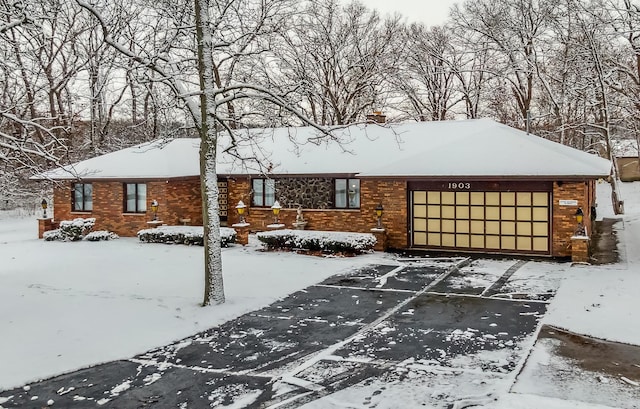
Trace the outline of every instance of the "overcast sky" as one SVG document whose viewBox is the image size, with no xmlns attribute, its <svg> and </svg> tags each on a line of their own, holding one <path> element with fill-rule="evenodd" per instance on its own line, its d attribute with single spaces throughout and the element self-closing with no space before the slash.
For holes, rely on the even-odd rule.
<svg viewBox="0 0 640 409">
<path fill-rule="evenodd" d="M 430 26 L 443 23 L 447 17 L 449 9 L 453 4 L 462 3 L 462 0 L 367 0 L 362 2 L 369 8 L 376 9 L 383 14 L 397 12 L 401 13 L 406 18 L 408 22 L 422 22 Z M 346 4 L 349 0 L 343 0 Z"/>
</svg>

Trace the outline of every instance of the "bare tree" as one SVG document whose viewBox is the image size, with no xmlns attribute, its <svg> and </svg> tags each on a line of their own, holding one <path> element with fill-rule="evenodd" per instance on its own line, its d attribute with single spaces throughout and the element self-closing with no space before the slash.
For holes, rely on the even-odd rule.
<svg viewBox="0 0 640 409">
<path fill-rule="evenodd" d="M 394 49 L 400 42 L 400 25 L 398 16 L 384 20 L 377 14 L 356 1 L 343 6 L 338 0 L 306 1 L 304 11 L 292 19 L 287 30 L 282 32 L 282 43 L 276 45 L 275 53 L 282 76 L 280 84 L 296 84 L 300 87 L 295 90 L 307 115 L 319 124 L 347 124 L 362 120 L 374 109 L 380 109 L 384 104 L 384 92 L 387 77 L 396 73 L 398 54 Z"/>
<path fill-rule="evenodd" d="M 406 45 L 404 51 L 400 70 L 393 80 L 394 84 L 400 91 L 401 102 L 399 106 L 407 106 L 405 110 L 410 117 L 422 121 L 451 119 L 450 111 L 455 105 L 466 97 L 467 107 L 471 109 L 472 99 L 471 94 L 456 94 L 456 80 L 465 79 L 462 73 L 461 60 L 461 55 L 453 44 L 452 39 L 446 28 L 437 26 L 427 30 L 426 25 L 414 23 L 404 30 L 403 41 Z M 464 82 L 465 87 L 471 85 Z"/>
<path fill-rule="evenodd" d="M 451 15 L 455 29 L 470 31 L 478 34 L 483 41 L 479 43 L 493 51 L 492 72 L 503 80 L 504 84 L 514 100 L 515 112 L 511 113 L 510 118 L 505 118 L 510 125 L 521 127 L 527 121 L 534 99 L 537 59 L 536 48 L 549 34 L 549 21 L 553 21 L 557 3 L 550 0 L 508 0 L 497 2 L 489 0 L 467 0 L 461 7 L 457 5 L 453 7 Z"/>
<path fill-rule="evenodd" d="M 281 0 L 195 0 L 193 6 L 194 25 L 174 27 L 174 35 L 179 32 L 180 36 L 194 33 L 197 41 L 197 56 L 190 55 L 187 47 L 172 54 L 169 42 L 164 49 L 137 49 L 116 41 L 111 27 L 103 15 L 108 8 L 106 4 L 100 8 L 82 0 L 75 1 L 89 12 L 100 24 L 103 41 L 140 66 L 154 73 L 156 81 L 163 84 L 184 103 L 197 129 L 201 139 L 200 158 L 201 184 L 205 238 L 204 248 L 205 264 L 205 291 L 203 305 L 223 303 L 225 299 L 223 286 L 217 177 L 216 166 L 219 144 L 229 154 L 239 156 L 237 134 L 233 132 L 229 122 L 232 113 L 229 109 L 229 102 L 260 100 L 277 106 L 290 112 L 303 122 L 317 127 L 320 133 L 325 131 L 310 121 L 292 104 L 282 96 L 256 83 L 243 81 L 229 74 L 246 72 L 236 67 L 244 62 L 243 58 L 258 53 L 265 49 L 261 41 L 270 34 L 281 29 L 288 20 L 292 4 Z M 184 71 L 191 72 L 192 64 L 197 62 L 199 82 L 196 87 Z M 226 83 L 220 82 L 222 67 L 225 67 Z M 220 131 L 225 131 L 225 142 L 220 139 Z"/>
</svg>

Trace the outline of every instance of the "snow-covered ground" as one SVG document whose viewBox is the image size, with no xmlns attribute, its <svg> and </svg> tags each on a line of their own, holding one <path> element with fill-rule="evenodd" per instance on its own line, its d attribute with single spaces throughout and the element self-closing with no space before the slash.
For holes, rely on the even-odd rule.
<svg viewBox="0 0 640 409">
<path fill-rule="evenodd" d="M 224 282 L 227 301 L 224 305 L 207 308 L 201 308 L 204 284 L 203 247 L 141 243 L 135 237 L 103 242 L 48 242 L 37 239 L 37 222 L 35 217 L 18 217 L 8 213 L 0 213 L 0 390 L 21 385 L 28 382 L 106 361 L 125 358 L 185 337 L 269 304 L 279 298 L 336 274 L 390 257 L 381 253 L 365 255 L 353 258 L 321 258 L 290 253 L 260 252 L 258 242 L 245 248 L 238 246 L 223 249 Z"/>
<path fill-rule="evenodd" d="M 199 306 L 203 289 L 202 248 L 141 243 L 136 239 L 122 239 L 106 242 L 85 242 L 63 243 L 38 241 L 35 216 L 27 217 L 0 212 L 0 390 L 12 388 L 32 381 L 110 360 L 127 358 L 150 349 L 182 338 L 269 304 L 279 298 L 333 275 L 373 263 L 396 264 L 393 255 L 378 253 L 349 258 L 323 258 L 286 253 L 259 253 L 257 243 L 223 249 L 226 301 L 222 306 L 203 308 Z M 640 345 L 640 328 L 638 324 L 640 272 L 640 183 L 621 184 L 626 213 L 617 225 L 623 262 L 604 266 L 572 266 L 548 262 L 530 262 L 517 271 L 510 281 L 512 294 L 536 290 L 530 286 L 560 286 L 542 323 L 609 340 Z M 460 357 L 448 368 L 412 360 L 405 361 L 390 375 L 353 386 L 308 404 L 310 408 L 337 408 L 350 401 L 357 408 L 376 404 L 378 408 L 413 407 L 427 390 L 436 397 L 448 395 L 469 397 L 456 402 L 458 409 L 474 403 L 484 408 L 499 409 L 636 408 L 625 396 L 612 396 L 599 405 L 558 398 L 534 387 L 537 381 L 535 374 L 515 370 L 506 375 L 483 370 L 476 362 L 498 362 L 505 357 L 496 352 L 484 351 L 468 357 Z M 504 271 L 505 261 L 486 260 L 465 271 L 467 284 L 481 286 L 490 281 L 495 270 Z M 608 186 L 599 184 L 599 217 L 613 217 L 608 200 Z M 549 356 L 537 349 L 531 359 L 537 364 Z M 535 340 L 532 336 L 526 347 L 531 348 Z M 587 390 L 591 384 L 585 380 L 583 387 Z"/>
</svg>

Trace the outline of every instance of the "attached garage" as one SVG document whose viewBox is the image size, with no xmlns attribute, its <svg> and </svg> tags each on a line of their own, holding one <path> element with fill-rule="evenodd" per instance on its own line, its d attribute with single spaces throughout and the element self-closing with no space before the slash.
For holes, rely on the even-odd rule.
<svg viewBox="0 0 640 409">
<path fill-rule="evenodd" d="M 446 182 L 444 183 L 410 183 L 410 200 L 411 248 L 478 251 L 485 252 L 540 254 L 549 255 L 551 250 L 551 197 L 552 183 L 524 183 L 520 184 L 493 182 Z"/>
</svg>

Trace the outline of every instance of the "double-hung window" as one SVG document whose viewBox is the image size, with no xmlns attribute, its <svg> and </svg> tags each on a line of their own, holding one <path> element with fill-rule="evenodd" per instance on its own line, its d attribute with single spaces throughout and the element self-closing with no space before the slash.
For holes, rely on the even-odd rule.
<svg viewBox="0 0 640 409">
<path fill-rule="evenodd" d="M 252 189 L 253 193 L 252 198 L 252 205 L 260 207 L 269 207 L 273 205 L 275 200 L 275 181 L 272 179 L 252 179 Z"/>
<path fill-rule="evenodd" d="M 87 212 L 92 211 L 92 184 L 88 183 L 74 183 L 72 190 L 72 207 L 73 211 L 80 212 Z"/>
<path fill-rule="evenodd" d="M 335 179 L 335 208 L 348 209 L 356 209 L 360 208 L 360 181 L 357 179 Z"/>
<path fill-rule="evenodd" d="M 124 213 L 142 213 L 146 212 L 147 208 L 147 188 L 146 184 L 142 183 L 125 183 L 124 186 Z"/>
</svg>

